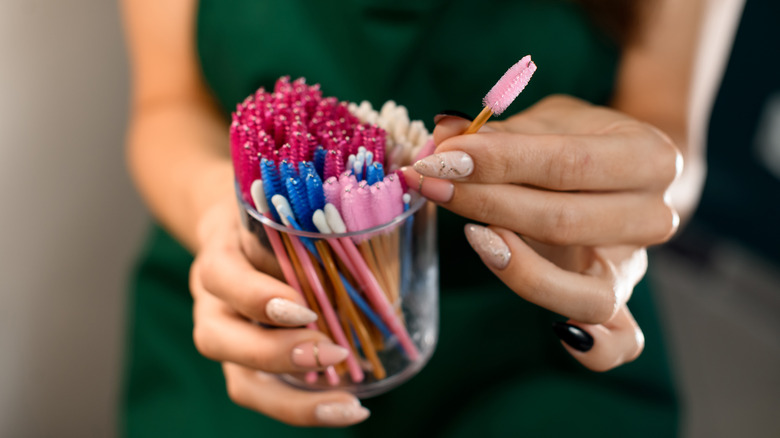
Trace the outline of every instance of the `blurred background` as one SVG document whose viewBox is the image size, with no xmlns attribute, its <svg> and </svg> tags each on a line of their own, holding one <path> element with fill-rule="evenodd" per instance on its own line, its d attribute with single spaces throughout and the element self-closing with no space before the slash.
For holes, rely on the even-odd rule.
<svg viewBox="0 0 780 438">
<path fill-rule="evenodd" d="M 124 319 L 125 285 L 132 258 L 140 244 L 148 216 L 128 180 L 123 161 L 123 142 L 128 96 L 128 73 L 115 1 L 83 0 L 0 0 L 0 421 L 1 437 L 113 437 Z"/>
<path fill-rule="evenodd" d="M 125 285 L 132 259 L 141 242 L 148 217 L 129 180 L 123 162 L 123 142 L 128 96 L 128 75 L 116 3 L 110 0 L 0 0 L 0 216 L 0 437 L 113 437 L 124 332 Z M 681 431 L 685 437 L 780 436 L 780 275 L 767 253 L 749 253 L 744 236 L 728 236 L 711 249 L 713 221 L 711 213 L 698 216 L 679 241 L 653 254 L 651 278 L 659 289 L 659 303 L 664 313 L 685 415 Z M 780 167 L 780 90 L 776 67 L 780 41 L 778 5 L 774 0 L 747 0 L 745 20 L 738 36 L 731 66 L 719 61 L 700 71 L 698 113 L 705 114 L 714 108 L 712 125 L 705 116 L 696 123 L 711 137 L 711 154 L 735 146 L 767 163 L 764 172 L 777 184 Z M 715 3 L 730 3 L 708 29 L 713 40 L 730 39 L 742 6 L 742 1 L 711 0 Z M 759 215 L 779 226 L 780 193 L 773 192 Z M 717 99 L 705 97 L 707 88 L 718 89 L 723 75 L 723 88 Z M 712 185 L 705 195 L 717 198 Z M 708 247 L 703 264 L 701 247 Z M 750 105 L 750 112 L 737 105 Z"/>
</svg>

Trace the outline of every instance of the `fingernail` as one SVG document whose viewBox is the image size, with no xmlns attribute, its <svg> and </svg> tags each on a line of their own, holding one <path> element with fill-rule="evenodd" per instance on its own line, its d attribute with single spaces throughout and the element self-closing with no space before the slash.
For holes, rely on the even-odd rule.
<svg viewBox="0 0 780 438">
<path fill-rule="evenodd" d="M 326 403 L 318 405 L 315 409 L 315 417 L 324 424 L 333 426 L 353 424 L 364 420 L 370 415 L 370 411 L 356 401 L 353 403 Z"/>
<path fill-rule="evenodd" d="M 461 111 L 455 110 L 441 110 L 438 114 L 434 116 L 434 124 L 436 124 L 445 117 L 457 117 L 472 121 L 473 117 Z"/>
<path fill-rule="evenodd" d="M 446 180 L 430 178 L 426 178 L 422 175 L 416 172 L 413 168 L 404 167 L 399 170 L 401 170 L 407 185 L 418 192 L 425 197 L 434 202 L 441 203 L 446 203 L 450 201 L 454 194 L 454 185 Z"/>
<path fill-rule="evenodd" d="M 511 252 L 509 248 L 500 236 L 493 231 L 486 227 L 473 224 L 468 224 L 465 228 L 465 233 L 468 241 L 472 247 L 486 264 L 494 269 L 501 270 L 505 269 L 511 258 Z"/>
<path fill-rule="evenodd" d="M 300 367 L 307 368 L 322 368 L 339 363 L 345 359 L 349 355 L 349 350 L 329 342 L 306 342 L 293 348 L 292 353 L 292 363 Z"/>
<path fill-rule="evenodd" d="M 269 319 L 277 323 L 286 325 L 297 326 L 308 324 L 317 320 L 317 314 L 305 307 L 288 300 L 281 298 L 273 298 L 266 304 L 266 314 Z"/>
<path fill-rule="evenodd" d="M 579 327 L 567 323 L 557 322 L 553 322 L 552 328 L 556 335 L 565 343 L 576 350 L 583 352 L 587 352 L 593 347 L 594 343 L 593 337 Z"/>
<path fill-rule="evenodd" d="M 473 172 L 474 166 L 473 160 L 467 153 L 459 151 L 450 151 L 431 155 L 416 162 L 413 167 L 418 172 L 423 175 L 431 177 L 447 179 L 454 179 L 464 177 L 469 175 Z"/>
</svg>

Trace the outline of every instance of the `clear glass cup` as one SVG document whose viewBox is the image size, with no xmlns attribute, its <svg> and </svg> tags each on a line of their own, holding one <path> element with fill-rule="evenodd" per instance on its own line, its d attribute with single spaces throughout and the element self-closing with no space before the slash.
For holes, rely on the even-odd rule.
<svg viewBox="0 0 780 438">
<path fill-rule="evenodd" d="M 274 251 L 271 234 L 278 234 L 276 249 L 277 258 L 287 258 L 292 266 L 301 291 L 313 309 L 319 314 L 319 328 L 326 331 L 337 344 L 349 344 L 351 357 L 341 364 L 318 373 L 280 375 L 281 379 L 297 387 L 313 390 L 339 389 L 348 391 L 362 398 L 374 396 L 388 391 L 404 382 L 421 370 L 433 353 L 438 337 L 438 255 L 436 241 L 436 210 L 434 205 L 419 197 L 413 198 L 407 211 L 386 224 L 362 231 L 338 234 L 323 234 L 292 229 L 262 215 L 239 196 L 242 223 L 267 249 Z M 318 283 L 332 309 L 342 333 L 342 342 L 338 342 L 323 307 L 312 282 Z M 304 268 L 305 258 L 309 259 L 316 275 Z"/>
</svg>

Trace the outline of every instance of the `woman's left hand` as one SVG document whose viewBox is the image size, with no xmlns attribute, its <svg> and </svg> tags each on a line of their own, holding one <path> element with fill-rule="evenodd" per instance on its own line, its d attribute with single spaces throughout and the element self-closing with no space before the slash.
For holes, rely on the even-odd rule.
<svg viewBox="0 0 780 438">
<path fill-rule="evenodd" d="M 608 108 L 594 106 L 580 100 L 563 96 L 553 96 L 502 122 L 490 122 L 477 134 L 461 135 L 469 121 L 454 117 L 441 117 L 433 134 L 437 145 L 435 154 L 404 170 L 408 184 L 433 201 L 458 214 L 491 225 L 487 228 L 473 224 L 466 227 L 466 237 L 488 267 L 520 297 L 572 319 L 555 327 L 567 350 L 586 367 L 601 372 L 637 358 L 643 347 L 643 335 L 626 306 L 633 289 L 647 270 L 646 246 L 668 241 L 678 226 L 679 218 L 665 193 L 682 168 L 682 156 L 668 137 L 653 127 Z"/>
</svg>

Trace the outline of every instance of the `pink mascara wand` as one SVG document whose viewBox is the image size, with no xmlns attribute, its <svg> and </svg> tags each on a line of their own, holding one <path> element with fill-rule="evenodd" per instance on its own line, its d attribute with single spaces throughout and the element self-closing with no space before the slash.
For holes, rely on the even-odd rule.
<svg viewBox="0 0 780 438">
<path fill-rule="evenodd" d="M 493 114 L 498 115 L 505 111 L 508 107 L 524 89 L 530 80 L 537 67 L 531 59 L 530 55 L 527 55 L 510 68 L 505 73 L 491 89 L 483 99 L 484 108 L 464 132 L 463 134 L 469 134 L 476 133 L 487 121 Z"/>
</svg>

